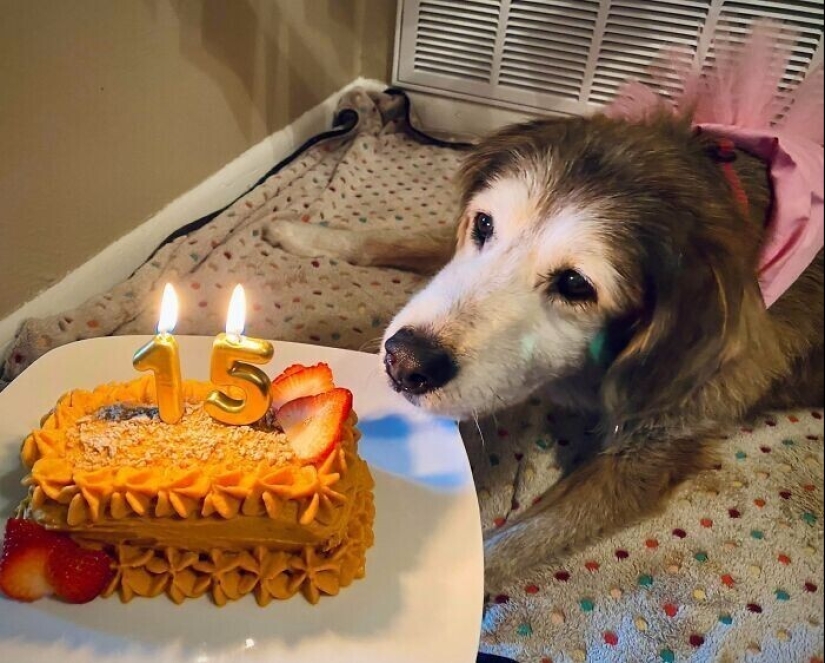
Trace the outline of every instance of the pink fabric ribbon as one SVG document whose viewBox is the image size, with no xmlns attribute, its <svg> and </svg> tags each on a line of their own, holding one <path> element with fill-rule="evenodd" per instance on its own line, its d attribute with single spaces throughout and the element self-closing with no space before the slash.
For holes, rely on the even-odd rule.
<svg viewBox="0 0 825 663">
<path fill-rule="evenodd" d="M 729 138 L 739 148 L 757 156 L 768 164 L 773 188 L 773 210 L 767 225 L 767 237 L 762 249 L 759 268 L 759 281 L 765 303 L 768 308 L 797 280 L 822 249 L 825 238 L 825 197 L 823 193 L 824 148 L 808 140 L 800 140 L 777 129 L 759 130 L 715 124 L 698 124 L 702 131 L 715 136 Z"/>
<path fill-rule="evenodd" d="M 769 22 L 756 22 L 749 37 L 743 44 L 722 29 L 715 40 L 716 60 L 710 69 L 702 71 L 692 66 L 696 55 L 670 50 L 659 67 L 653 69 L 653 79 L 662 90 L 675 79 L 682 82 L 682 92 L 670 100 L 654 87 L 637 82 L 628 83 L 605 110 L 606 115 L 633 121 L 642 121 L 662 111 L 689 117 L 693 126 L 711 135 L 731 140 L 736 147 L 763 159 L 768 166 L 773 190 L 773 204 L 759 263 L 758 279 L 766 306 L 770 307 L 801 275 L 822 249 L 825 232 L 823 214 L 823 105 L 823 69 L 820 65 L 792 90 L 779 91 L 791 52 L 788 37 L 794 37 L 792 29 Z"/>
</svg>

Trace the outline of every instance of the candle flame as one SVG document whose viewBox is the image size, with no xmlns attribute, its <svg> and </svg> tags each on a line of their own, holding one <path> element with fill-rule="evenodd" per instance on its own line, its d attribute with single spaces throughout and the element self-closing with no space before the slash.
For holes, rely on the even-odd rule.
<svg viewBox="0 0 825 663">
<path fill-rule="evenodd" d="M 246 301 L 244 289 L 241 285 L 237 285 L 234 290 L 230 301 L 226 325 L 226 334 L 232 337 L 240 337 L 243 333 L 245 325 L 246 307 Z"/>
<path fill-rule="evenodd" d="M 176 293 L 172 285 L 167 283 L 164 288 L 158 325 L 157 330 L 159 334 L 167 334 L 172 332 L 177 323 L 178 309 L 178 301 Z"/>
</svg>

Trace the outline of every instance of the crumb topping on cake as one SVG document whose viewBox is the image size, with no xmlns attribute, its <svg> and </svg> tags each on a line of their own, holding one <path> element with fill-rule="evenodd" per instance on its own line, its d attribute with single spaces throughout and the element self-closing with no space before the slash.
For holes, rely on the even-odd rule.
<svg viewBox="0 0 825 663">
<path fill-rule="evenodd" d="M 112 408 L 103 408 L 95 414 L 78 419 L 78 426 L 67 430 L 66 456 L 76 469 L 89 470 L 110 466 L 145 467 L 158 464 L 183 468 L 208 463 L 224 463 L 238 469 L 253 469 L 263 460 L 275 466 L 290 462 L 294 455 L 285 434 L 249 426 L 228 426 L 212 419 L 205 411 L 202 403 L 187 403 L 182 420 L 176 424 L 166 424 L 150 412 L 148 408 L 134 408 L 134 417 L 129 410 L 122 408 L 113 416 Z"/>
<path fill-rule="evenodd" d="M 208 383 L 183 381 L 185 412 L 181 421 L 173 425 L 162 422 L 156 414 L 153 380 L 142 377 L 127 383 L 109 383 L 89 391 L 77 390 L 65 395 L 22 444 L 21 459 L 30 472 L 23 483 L 31 487 L 31 504 L 36 510 L 51 502 L 68 507 L 66 521 L 71 528 L 110 517 L 116 520 L 138 516 L 201 518 L 267 514 L 272 519 L 280 517 L 285 501 L 296 504 L 298 523 L 324 522 L 349 498 L 338 489 L 347 483 L 348 456 L 357 453 L 356 414 L 349 409 L 328 455 L 320 461 L 300 457 L 295 450 L 294 441 L 270 416 L 250 426 L 229 426 L 213 420 L 202 406 L 213 386 Z"/>
</svg>

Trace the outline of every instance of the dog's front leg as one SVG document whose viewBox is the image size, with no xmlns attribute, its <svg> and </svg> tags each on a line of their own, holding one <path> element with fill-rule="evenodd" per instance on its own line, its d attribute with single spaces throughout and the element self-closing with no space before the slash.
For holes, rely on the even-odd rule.
<svg viewBox="0 0 825 663">
<path fill-rule="evenodd" d="M 455 229 L 448 226 L 439 226 L 428 231 L 383 230 L 379 231 L 336 229 L 294 221 L 281 220 L 267 227 L 264 236 L 267 241 L 295 255 L 310 257 L 326 256 L 356 265 L 398 268 L 427 275 L 433 274 L 448 262 L 455 250 Z"/>
<path fill-rule="evenodd" d="M 485 541 L 485 587 L 488 594 L 496 594 L 531 566 L 554 559 L 654 512 L 661 508 L 668 493 L 684 479 L 712 465 L 711 445 L 694 440 L 659 440 L 637 445 L 633 444 L 603 452 L 562 479 L 543 495 L 540 501 L 521 515 L 488 535 Z"/>
</svg>

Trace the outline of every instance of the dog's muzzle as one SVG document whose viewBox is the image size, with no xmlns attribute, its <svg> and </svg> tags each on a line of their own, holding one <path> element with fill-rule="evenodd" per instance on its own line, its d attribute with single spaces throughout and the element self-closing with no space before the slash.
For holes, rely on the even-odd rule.
<svg viewBox="0 0 825 663">
<path fill-rule="evenodd" d="M 394 388 L 398 391 L 416 395 L 422 395 L 442 387 L 456 376 L 458 369 L 454 356 L 434 338 L 412 328 L 404 327 L 386 341 L 384 362 L 385 368 Z"/>
</svg>

